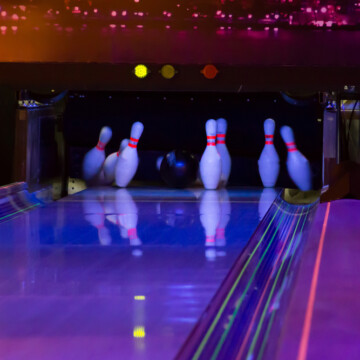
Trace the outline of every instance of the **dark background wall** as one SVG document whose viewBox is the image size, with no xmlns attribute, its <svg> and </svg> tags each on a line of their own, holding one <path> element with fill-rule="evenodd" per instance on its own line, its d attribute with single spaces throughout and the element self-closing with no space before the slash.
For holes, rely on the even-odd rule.
<svg viewBox="0 0 360 360">
<path fill-rule="evenodd" d="M 263 121 L 271 116 L 276 122 L 275 145 L 282 161 L 280 178 L 278 182 L 278 186 L 293 186 L 287 174 L 285 164 L 287 153 L 279 132 L 280 127 L 285 124 L 291 126 L 294 130 L 298 147 L 310 161 L 313 169 L 315 187 L 321 186 L 322 137 L 322 110 L 315 97 L 300 106 L 290 104 L 278 93 L 239 94 L 211 93 L 130 93 L 91 92 L 77 93 L 73 92 L 69 95 L 64 118 L 64 129 L 66 142 L 68 146 L 69 172 L 70 176 L 81 177 L 81 164 L 84 153 L 96 144 L 101 126 L 108 125 L 113 129 L 113 137 L 107 148 L 107 153 L 117 150 L 121 139 L 129 137 L 131 124 L 136 121 L 143 122 L 145 129 L 138 147 L 141 160 L 136 178 L 140 180 L 155 181 L 160 179 L 155 168 L 156 157 L 177 148 L 184 149 L 201 156 L 206 144 L 205 123 L 208 118 L 225 117 L 228 121 L 227 145 L 233 160 L 233 168 L 229 185 L 239 185 L 256 186 L 261 184 L 257 168 L 257 161 L 264 145 Z"/>
<path fill-rule="evenodd" d="M 15 118 L 16 102 L 16 92 L 10 88 L 4 87 L 0 87 L 0 185 L 4 185 L 10 183 L 12 180 L 12 171 L 14 148 Z"/>
</svg>

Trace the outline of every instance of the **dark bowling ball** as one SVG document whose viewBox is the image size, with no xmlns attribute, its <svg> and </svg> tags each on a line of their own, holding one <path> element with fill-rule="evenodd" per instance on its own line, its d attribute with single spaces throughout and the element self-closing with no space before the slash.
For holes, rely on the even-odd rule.
<svg viewBox="0 0 360 360">
<path fill-rule="evenodd" d="M 163 180 L 168 186 L 178 188 L 185 188 L 189 186 L 195 182 L 197 175 L 199 165 L 197 160 L 194 155 L 184 150 L 173 150 L 166 155 L 163 160 L 160 167 L 160 174 Z"/>
</svg>

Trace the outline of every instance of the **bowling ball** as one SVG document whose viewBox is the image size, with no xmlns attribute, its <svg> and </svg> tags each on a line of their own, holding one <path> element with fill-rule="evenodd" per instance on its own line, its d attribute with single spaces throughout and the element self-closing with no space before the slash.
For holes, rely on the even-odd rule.
<svg viewBox="0 0 360 360">
<path fill-rule="evenodd" d="M 194 155 L 184 150 L 174 150 L 165 155 L 160 167 L 160 174 L 163 180 L 169 187 L 178 188 L 184 188 L 188 187 L 194 183 L 197 177 L 199 165 L 198 161 Z"/>
</svg>

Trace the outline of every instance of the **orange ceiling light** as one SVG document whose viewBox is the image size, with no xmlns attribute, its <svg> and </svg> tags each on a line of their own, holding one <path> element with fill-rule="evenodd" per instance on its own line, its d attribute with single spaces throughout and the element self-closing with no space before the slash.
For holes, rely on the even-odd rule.
<svg viewBox="0 0 360 360">
<path fill-rule="evenodd" d="M 210 79 L 214 79 L 218 73 L 219 72 L 217 68 L 213 65 L 209 64 L 205 66 L 204 67 L 201 71 L 205 78 Z"/>
</svg>

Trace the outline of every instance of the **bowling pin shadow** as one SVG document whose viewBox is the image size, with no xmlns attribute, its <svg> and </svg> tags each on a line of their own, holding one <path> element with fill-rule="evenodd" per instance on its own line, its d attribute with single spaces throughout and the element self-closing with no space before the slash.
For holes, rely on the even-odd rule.
<svg viewBox="0 0 360 360">
<path fill-rule="evenodd" d="M 133 256 L 142 256 L 143 252 L 141 248 L 142 242 L 138 235 L 137 231 L 138 217 L 138 210 L 137 206 L 128 190 L 124 189 L 117 189 L 115 195 L 116 200 L 115 205 L 115 211 L 117 215 L 117 223 L 122 238 L 129 238 L 129 245 L 133 248 L 132 252 Z"/>
<path fill-rule="evenodd" d="M 204 229 L 205 235 L 205 256 L 210 261 L 214 261 L 217 256 L 226 256 L 225 247 L 226 243 L 225 230 L 231 216 L 231 207 L 228 192 L 224 189 L 221 190 L 203 190 L 200 196 L 200 205 L 199 207 L 200 221 Z"/>
<path fill-rule="evenodd" d="M 97 229 L 97 234 L 99 243 L 104 246 L 111 245 L 112 241 L 109 229 L 105 225 L 105 209 L 104 202 L 102 196 L 100 196 L 95 199 L 82 202 L 83 206 L 83 211 L 85 220 L 89 222 L 91 225 Z"/>
</svg>

